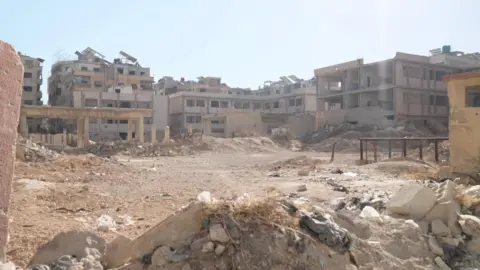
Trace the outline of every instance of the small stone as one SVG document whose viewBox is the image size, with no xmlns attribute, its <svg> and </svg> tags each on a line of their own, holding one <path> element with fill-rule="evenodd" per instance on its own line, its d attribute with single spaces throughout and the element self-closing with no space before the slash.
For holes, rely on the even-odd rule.
<svg viewBox="0 0 480 270">
<path fill-rule="evenodd" d="M 208 203 L 206 202 L 210 202 L 212 201 L 212 197 L 210 192 L 208 191 L 204 191 L 200 193 L 197 196 L 197 200 L 201 202 Z"/>
<path fill-rule="evenodd" d="M 423 234 L 428 234 L 429 230 L 429 223 L 426 221 L 419 221 L 417 222 L 416 222 L 419 227 L 421 230 Z"/>
<path fill-rule="evenodd" d="M 297 192 L 302 192 L 307 191 L 307 188 L 305 184 L 301 184 L 303 185 L 299 185 L 297 188 Z"/>
<path fill-rule="evenodd" d="M 442 248 L 437 241 L 434 236 L 429 236 L 428 240 L 428 244 L 430 251 L 436 255 L 441 256 L 443 256 L 443 250 Z"/>
<path fill-rule="evenodd" d="M 298 176 L 309 176 L 310 172 L 309 170 L 299 170 L 298 172 Z"/>
<path fill-rule="evenodd" d="M 192 270 L 191 266 L 187 263 L 186 264 L 182 266 L 181 270 Z"/>
<path fill-rule="evenodd" d="M 229 242 L 230 238 L 221 224 L 216 224 L 210 227 L 209 237 L 210 235 L 210 240 L 213 241 L 224 243 L 225 243 Z"/>
<path fill-rule="evenodd" d="M 162 246 L 158 248 L 157 248 L 153 254 L 152 257 L 152 265 L 158 266 L 162 266 L 168 262 L 178 262 L 182 261 L 187 257 L 184 255 L 180 254 L 176 254 L 172 251 L 170 247 L 166 246 Z"/>
<path fill-rule="evenodd" d="M 210 241 L 208 237 L 203 237 L 193 241 L 190 245 L 190 249 L 195 252 L 195 251 L 199 251 L 203 249 L 204 245 Z"/>
<path fill-rule="evenodd" d="M 476 236 L 466 243 L 466 249 L 470 252 L 474 254 L 480 254 L 480 236 Z"/>
<path fill-rule="evenodd" d="M 15 270 L 16 268 L 15 264 L 14 264 L 11 262 L 1 263 L 0 261 L 0 270 Z"/>
<path fill-rule="evenodd" d="M 217 248 L 216 246 L 215 251 L 216 255 L 221 255 L 224 251 L 226 247 L 223 245 L 217 245 Z"/>
<path fill-rule="evenodd" d="M 436 257 L 434 260 L 437 265 L 438 265 L 441 270 L 451 270 L 451 269 L 440 257 Z"/>
<path fill-rule="evenodd" d="M 432 229 L 432 233 L 437 236 L 447 236 L 451 234 L 451 233 L 450 229 L 440 220 L 438 219 L 431 222 Z"/>
<path fill-rule="evenodd" d="M 210 242 L 205 243 L 202 249 L 203 254 L 204 253 L 208 253 L 214 251 L 214 243 L 210 241 Z"/>
<path fill-rule="evenodd" d="M 387 210 L 392 213 L 401 215 L 409 217 L 415 220 L 421 220 L 432 208 L 437 200 L 435 192 L 431 189 L 422 185 L 414 184 L 402 186 L 389 201 L 387 205 Z"/>
<path fill-rule="evenodd" d="M 273 172 L 269 172 L 267 176 L 272 177 L 280 177 L 280 176 L 279 172 L 275 171 L 271 171 Z"/>
<path fill-rule="evenodd" d="M 458 247 L 461 241 L 460 239 L 453 237 L 439 237 L 437 238 L 440 243 L 450 245 L 448 246 Z"/>
<path fill-rule="evenodd" d="M 365 206 L 362 210 L 360 214 L 360 217 L 365 218 L 373 218 L 380 217 L 380 215 L 373 207 L 369 206 Z"/>
</svg>

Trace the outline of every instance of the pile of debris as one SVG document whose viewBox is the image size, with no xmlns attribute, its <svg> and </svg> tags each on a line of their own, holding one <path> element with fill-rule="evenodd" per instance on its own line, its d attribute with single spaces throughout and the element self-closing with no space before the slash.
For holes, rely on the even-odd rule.
<svg viewBox="0 0 480 270">
<path fill-rule="evenodd" d="M 260 200 L 254 200 L 244 196 L 233 200 L 218 201 L 212 198 L 209 192 L 203 192 L 199 195 L 198 200 L 156 225 L 137 238 L 132 240 L 120 235 L 110 243 L 90 232 L 80 232 L 76 231 L 59 234 L 50 242 L 39 248 L 29 265 L 29 269 L 46 269 L 59 266 L 73 266 L 77 269 L 182 269 L 410 269 L 436 269 L 435 264 L 442 269 L 480 268 L 480 218 L 474 215 L 480 214 L 480 186 L 468 187 L 457 185 L 450 180 L 439 184 L 434 182 L 430 187 L 419 184 L 413 184 L 402 187 L 387 203 L 383 214 L 379 213 L 374 205 L 361 205 L 361 212 L 351 211 L 346 208 L 332 210 L 285 197 L 268 198 Z"/>
<path fill-rule="evenodd" d="M 54 160 L 61 155 L 56 152 L 51 150 L 41 144 L 35 143 L 30 140 L 22 138 L 23 137 L 18 136 L 17 140 L 16 151 L 16 156 L 17 160 L 20 160 L 28 162 L 42 162 Z"/>
</svg>

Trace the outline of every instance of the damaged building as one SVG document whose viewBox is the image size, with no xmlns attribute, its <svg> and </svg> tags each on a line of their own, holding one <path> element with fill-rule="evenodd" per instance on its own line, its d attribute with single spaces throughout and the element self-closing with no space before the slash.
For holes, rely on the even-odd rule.
<svg viewBox="0 0 480 270">
<path fill-rule="evenodd" d="M 43 96 L 40 88 L 43 82 L 43 64 L 44 60 L 40 58 L 32 57 L 19 53 L 20 58 L 24 67 L 23 81 L 22 104 L 25 105 L 43 105 L 42 96 Z M 31 132 L 38 132 L 47 125 L 43 125 L 46 119 L 36 118 L 31 118 L 31 117 L 27 119 L 28 130 Z"/>
<path fill-rule="evenodd" d="M 319 124 L 338 124 L 345 122 L 364 124 L 372 124 L 384 127 L 388 127 L 398 121 L 407 120 L 419 121 L 426 125 L 430 121 L 439 121 L 446 126 L 448 122 L 448 108 L 447 83 L 441 79 L 446 75 L 456 73 L 466 68 L 480 66 L 480 53 L 467 54 L 462 52 L 452 51 L 450 46 L 443 46 L 442 49 L 435 49 L 430 51 L 430 56 L 417 55 L 399 52 L 392 59 L 371 63 L 366 63 L 361 59 L 326 67 L 316 69 L 314 72 L 316 79 L 318 118 Z"/>
<path fill-rule="evenodd" d="M 94 107 L 100 108 L 104 107 L 119 108 L 153 109 L 153 117 L 144 117 L 144 131 L 149 134 L 153 124 L 157 129 L 162 130 L 168 123 L 168 101 L 167 97 L 155 94 L 153 86 L 154 80 L 150 73 L 150 68 L 141 66 L 136 58 L 122 51 L 119 54 L 119 58 L 115 58 L 113 62 L 107 61 L 103 55 L 89 47 L 81 52 L 77 51 L 78 60 L 56 62 L 52 67 L 48 82 L 49 104 L 55 106 L 73 107 L 77 108 Z M 89 125 L 90 138 L 94 141 L 127 138 L 128 124 L 127 120 L 104 119 L 99 120 L 91 119 Z M 58 119 L 53 119 L 52 124 L 56 131 L 60 132 L 65 128 L 71 132 L 77 128 L 74 121 L 64 122 Z"/>
</svg>

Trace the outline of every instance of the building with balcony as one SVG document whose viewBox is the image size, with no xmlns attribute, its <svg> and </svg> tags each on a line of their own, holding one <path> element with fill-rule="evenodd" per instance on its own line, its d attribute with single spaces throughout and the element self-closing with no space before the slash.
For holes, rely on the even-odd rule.
<svg viewBox="0 0 480 270">
<path fill-rule="evenodd" d="M 470 54 L 451 50 L 450 46 L 445 46 L 441 49 L 431 50 L 431 56 L 426 56 L 397 52 L 393 58 L 373 63 L 366 63 L 361 59 L 322 68 L 314 70 L 316 81 L 317 106 L 319 113 L 319 123 L 324 124 L 338 124 L 345 122 L 368 124 L 373 124 L 381 126 L 389 126 L 397 121 L 406 120 L 420 121 L 425 124 L 434 120 L 439 121 L 447 125 L 448 121 L 448 108 L 447 83 L 442 80 L 443 76 L 458 72 L 463 69 L 480 66 L 480 54 L 476 53 Z"/>
<path fill-rule="evenodd" d="M 179 81 L 170 76 L 163 76 L 155 85 L 155 89 L 162 95 L 168 95 L 179 92 L 198 92 L 221 93 L 225 88 L 225 84 L 221 83 L 221 77 L 198 77 L 197 80 L 186 80 L 182 77 Z"/>
<path fill-rule="evenodd" d="M 231 112 L 260 112 L 266 120 L 266 116 L 279 116 L 279 122 L 282 115 L 286 117 L 301 114 L 308 114 L 313 115 L 316 111 L 316 106 L 315 89 L 312 87 L 299 89 L 291 93 L 276 94 L 268 95 L 237 95 L 226 93 L 194 92 L 181 92 L 170 95 L 169 109 L 170 119 L 170 126 L 174 132 L 177 132 L 190 127 L 194 130 L 203 130 L 202 118 L 207 116 L 213 120 L 209 125 L 213 131 L 206 132 L 209 134 L 216 133 L 223 134 L 225 130 L 224 123 L 214 116 L 221 115 Z M 271 122 L 275 122 L 273 118 Z"/>
<path fill-rule="evenodd" d="M 20 53 L 19 54 L 24 67 L 23 83 L 22 104 L 27 105 L 43 105 L 42 97 L 42 93 L 40 89 L 43 81 L 42 73 L 43 71 L 43 64 L 44 60 L 40 58 L 36 58 L 24 55 Z M 27 121 L 28 128 L 30 132 L 37 132 L 41 129 L 42 123 L 42 119 L 29 118 Z"/>
<path fill-rule="evenodd" d="M 61 106 L 82 108 L 87 107 L 141 108 L 154 110 L 153 116 L 144 118 L 144 132 L 150 135 L 151 126 L 154 122 L 157 128 L 161 129 L 168 124 L 168 99 L 164 96 L 157 96 L 153 90 L 153 78 L 150 74 L 150 68 L 143 67 L 138 63 L 137 59 L 122 51 L 119 58 L 115 58 L 112 62 L 105 60 L 105 56 L 88 47 L 82 52 L 76 52 L 78 59 L 70 61 L 59 61 L 52 66 L 51 73 L 48 81 L 49 105 L 54 106 Z M 90 120 L 89 127 L 91 140 L 126 139 L 128 127 L 127 120 Z M 51 123 L 59 133 L 64 128 L 70 131 L 76 129 L 74 121 L 66 122 L 56 119 Z"/>
</svg>

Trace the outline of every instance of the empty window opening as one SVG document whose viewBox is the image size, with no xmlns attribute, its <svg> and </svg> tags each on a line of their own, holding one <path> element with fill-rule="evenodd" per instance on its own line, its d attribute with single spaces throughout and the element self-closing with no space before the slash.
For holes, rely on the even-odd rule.
<svg viewBox="0 0 480 270">
<path fill-rule="evenodd" d="M 83 66 L 81 67 L 81 71 L 88 71 L 88 68 Z"/>
<path fill-rule="evenodd" d="M 476 85 L 474 86 L 470 86 L 466 87 L 466 106 L 469 107 L 480 107 L 480 85 Z"/>
<path fill-rule="evenodd" d="M 24 105 L 33 105 L 33 101 L 31 100 L 24 100 Z"/>
<path fill-rule="evenodd" d="M 121 91 L 121 89 L 120 88 L 116 88 L 115 91 L 116 93 L 120 93 Z"/>
<path fill-rule="evenodd" d="M 229 106 L 229 105 L 228 101 L 221 101 L 220 104 L 220 108 L 228 108 Z"/>
<path fill-rule="evenodd" d="M 92 71 L 96 72 L 100 72 L 102 70 L 100 68 L 96 67 L 92 69 L 94 70 Z"/>
<path fill-rule="evenodd" d="M 95 81 L 94 84 L 95 87 L 101 87 L 103 85 L 102 82 L 103 81 Z"/>
<path fill-rule="evenodd" d="M 219 102 L 217 101 L 211 101 L 210 104 L 211 107 L 214 108 L 219 108 Z"/>
<path fill-rule="evenodd" d="M 124 70 L 123 68 L 117 68 L 117 73 L 122 74 L 123 74 Z"/>
<path fill-rule="evenodd" d="M 254 110 L 258 110 L 261 109 L 261 103 L 253 103 L 253 108 Z"/>
<path fill-rule="evenodd" d="M 297 98 L 295 101 L 295 106 L 297 107 L 302 106 L 303 102 L 302 98 Z"/>
<path fill-rule="evenodd" d="M 30 72 L 24 72 L 24 78 L 32 78 L 32 73 Z"/>
<path fill-rule="evenodd" d="M 140 72 L 141 77 L 142 76 L 145 76 L 145 72 Z"/>
<path fill-rule="evenodd" d="M 205 107 L 205 100 L 196 100 L 196 107 Z"/>
<path fill-rule="evenodd" d="M 280 108 L 279 103 L 279 101 L 275 101 L 273 104 L 273 108 Z"/>
<path fill-rule="evenodd" d="M 289 99 L 289 107 L 294 107 L 295 105 L 295 99 Z"/>
<path fill-rule="evenodd" d="M 129 71 L 129 75 L 135 75 L 135 71 Z"/>
<path fill-rule="evenodd" d="M 134 90 L 138 89 L 138 88 L 137 84 L 131 84 L 132 89 Z"/>
<path fill-rule="evenodd" d="M 24 86 L 23 89 L 23 91 L 28 92 L 32 92 L 33 91 L 33 87 L 31 86 Z"/>
</svg>

